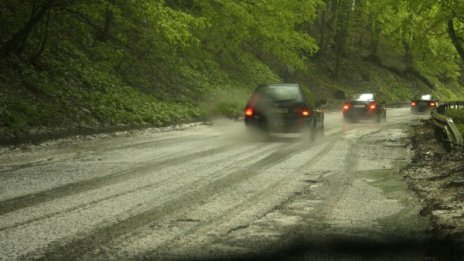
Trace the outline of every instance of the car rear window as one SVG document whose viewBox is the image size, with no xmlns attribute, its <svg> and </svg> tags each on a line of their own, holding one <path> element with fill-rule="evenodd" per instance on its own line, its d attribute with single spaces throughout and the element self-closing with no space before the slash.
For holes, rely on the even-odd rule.
<svg viewBox="0 0 464 261">
<path fill-rule="evenodd" d="M 272 100 L 277 101 L 299 101 L 303 100 L 303 98 L 300 90 L 298 86 L 284 86 L 275 85 L 271 86 L 267 86 L 266 88 L 262 89 L 266 96 L 270 97 Z"/>
<path fill-rule="evenodd" d="M 422 95 L 420 99 L 423 100 L 432 100 L 432 96 L 430 95 Z"/>
<path fill-rule="evenodd" d="M 353 100 L 360 101 L 370 101 L 374 100 L 374 95 L 371 93 L 366 93 L 362 94 L 357 94 L 352 96 L 353 98 Z"/>
</svg>

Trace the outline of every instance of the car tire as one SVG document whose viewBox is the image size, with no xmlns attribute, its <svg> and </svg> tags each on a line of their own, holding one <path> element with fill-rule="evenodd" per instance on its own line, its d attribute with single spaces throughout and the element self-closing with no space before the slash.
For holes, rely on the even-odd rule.
<svg viewBox="0 0 464 261">
<path fill-rule="evenodd" d="M 314 133 L 314 129 L 313 131 L 312 125 L 307 125 L 301 130 L 300 131 L 300 140 L 305 143 L 311 143 L 314 138 L 313 139 Z"/>
<path fill-rule="evenodd" d="M 307 129 L 309 129 L 309 141 L 312 142 L 316 139 L 317 134 L 317 130 L 313 124 L 312 126 L 311 126 Z"/>
<path fill-rule="evenodd" d="M 324 122 L 322 122 L 321 127 L 319 131 L 319 135 L 321 138 L 325 136 L 325 133 Z"/>
<path fill-rule="evenodd" d="M 318 135 L 318 131 L 316 123 L 316 122 L 315 118 L 307 127 L 307 129 L 305 132 L 305 140 L 312 143 L 315 140 Z"/>
</svg>

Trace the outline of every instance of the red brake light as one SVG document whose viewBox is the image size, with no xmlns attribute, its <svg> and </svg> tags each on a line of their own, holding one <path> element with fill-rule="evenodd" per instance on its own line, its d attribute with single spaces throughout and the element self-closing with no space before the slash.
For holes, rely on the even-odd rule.
<svg viewBox="0 0 464 261">
<path fill-rule="evenodd" d="M 435 102 L 431 102 L 430 105 L 431 107 L 435 107 L 436 105 L 436 103 Z"/>
<path fill-rule="evenodd" d="M 377 108 L 377 104 L 376 103 L 372 103 L 369 105 L 369 109 L 371 110 L 375 110 Z"/>
<path fill-rule="evenodd" d="M 249 117 L 253 116 L 254 113 L 253 108 L 246 108 L 244 113 L 245 115 L 245 116 Z"/>
<path fill-rule="evenodd" d="M 416 106 L 417 105 L 416 102 L 411 102 L 411 106 Z"/>
<path fill-rule="evenodd" d="M 304 107 L 294 107 L 292 111 L 297 114 L 302 115 L 300 116 L 306 117 L 310 116 L 312 113 L 308 108 Z"/>
<path fill-rule="evenodd" d="M 348 111 L 351 107 L 351 104 L 348 103 L 343 105 L 343 109 L 344 111 Z"/>
</svg>

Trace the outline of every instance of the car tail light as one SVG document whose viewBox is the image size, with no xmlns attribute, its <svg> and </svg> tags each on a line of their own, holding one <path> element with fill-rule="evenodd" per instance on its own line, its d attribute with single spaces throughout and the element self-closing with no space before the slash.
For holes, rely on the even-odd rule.
<svg viewBox="0 0 464 261">
<path fill-rule="evenodd" d="M 347 111 L 351 109 L 352 105 L 349 103 L 345 103 L 343 106 L 343 111 Z"/>
<path fill-rule="evenodd" d="M 436 105 L 436 103 L 434 102 L 430 102 L 430 106 L 433 107 L 437 106 Z"/>
<path fill-rule="evenodd" d="M 295 113 L 300 115 L 304 117 L 307 117 L 311 115 L 311 111 L 308 108 L 304 107 L 294 107 L 292 111 Z"/>
<path fill-rule="evenodd" d="M 247 107 L 249 108 L 246 108 L 244 113 L 246 117 L 251 117 L 254 115 L 254 111 L 253 108 Z"/>
<path fill-rule="evenodd" d="M 415 102 L 411 102 L 411 106 L 416 106 L 418 104 Z"/>
<path fill-rule="evenodd" d="M 305 117 L 307 117 L 311 115 L 311 113 L 308 109 L 304 109 L 301 111 L 301 115 Z"/>
<path fill-rule="evenodd" d="M 375 110 L 377 108 L 377 104 L 374 102 L 373 104 L 372 102 L 369 106 L 370 111 L 371 110 Z"/>
</svg>

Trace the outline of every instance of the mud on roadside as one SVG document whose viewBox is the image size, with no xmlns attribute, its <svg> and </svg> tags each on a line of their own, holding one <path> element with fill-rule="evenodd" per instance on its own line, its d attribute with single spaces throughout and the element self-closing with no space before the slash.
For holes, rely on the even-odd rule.
<svg viewBox="0 0 464 261">
<path fill-rule="evenodd" d="M 411 189 L 414 190 L 424 203 L 425 207 L 420 214 L 429 217 L 434 227 L 434 237 L 437 242 L 443 242 L 438 246 L 433 251 L 440 255 L 444 252 L 453 256 L 462 256 L 464 252 L 464 149 L 459 149 L 449 152 L 444 149 L 442 144 L 436 140 L 432 123 L 427 119 L 413 126 L 411 136 L 414 155 L 410 164 L 405 168 L 401 172 Z"/>
</svg>

